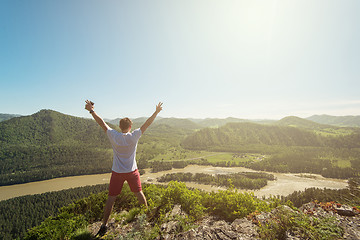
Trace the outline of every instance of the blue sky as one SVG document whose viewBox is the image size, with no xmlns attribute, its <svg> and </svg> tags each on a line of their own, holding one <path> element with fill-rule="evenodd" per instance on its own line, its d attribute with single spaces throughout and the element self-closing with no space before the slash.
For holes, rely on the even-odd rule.
<svg viewBox="0 0 360 240">
<path fill-rule="evenodd" d="M 42 109 L 51 109 L 75 116 L 90 117 L 84 109 L 84 100 L 89 99 L 96 103 L 96 111 L 105 118 L 148 116 L 153 112 L 158 101 L 164 102 L 164 110 L 160 115 L 164 117 L 225 117 L 277 119 L 291 115 L 306 117 L 316 114 L 345 115 L 360 115 L 360 5 L 360 0 L 310 0 L 306 1 L 272 0 L 265 1 L 253 0 L 242 1 L 186 0 L 177 1 L 161 0 L 109 1 L 82 0 L 40 1 L 0 0 L 0 89 L 1 113 L 31 114 Z"/>
</svg>

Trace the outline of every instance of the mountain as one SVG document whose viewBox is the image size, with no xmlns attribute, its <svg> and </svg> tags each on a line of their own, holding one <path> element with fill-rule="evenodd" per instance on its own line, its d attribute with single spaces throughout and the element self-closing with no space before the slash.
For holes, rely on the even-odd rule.
<svg viewBox="0 0 360 240">
<path fill-rule="evenodd" d="M 0 113 L 0 122 L 10 119 L 15 117 L 19 117 L 22 115 L 14 114 L 8 114 Z"/>
<path fill-rule="evenodd" d="M 198 119 L 190 118 L 188 119 L 196 123 L 202 127 L 202 128 L 209 127 L 220 127 L 225 125 L 228 123 L 245 122 L 249 122 L 267 124 L 271 124 L 276 121 L 272 120 L 267 120 L 261 119 L 263 120 L 251 119 L 243 119 L 237 118 L 230 117 L 226 118 L 214 118 Z"/>
<path fill-rule="evenodd" d="M 98 146 L 98 142 L 102 142 L 107 139 L 103 132 L 93 120 L 70 116 L 51 110 L 42 110 L 32 115 L 13 118 L 7 121 L 0 123 L 0 144 L 3 146 L 16 146 L 14 145 L 28 146 L 32 145 L 37 146 L 47 146 L 53 144 L 59 145 L 70 144 L 70 145 L 77 144 L 85 144 L 90 147 Z M 103 143 L 102 147 L 109 147 L 109 145 L 104 145 Z"/>
<path fill-rule="evenodd" d="M 201 126 L 200 125 L 193 122 L 188 119 L 174 118 L 162 118 L 160 119 L 155 121 L 154 124 L 154 125 L 158 125 L 162 124 L 167 125 L 171 127 L 174 127 L 183 129 L 192 130 L 201 128 Z"/>
<path fill-rule="evenodd" d="M 196 132 L 186 138 L 182 143 L 184 147 L 191 148 L 202 148 L 223 146 L 224 147 L 239 146 L 243 144 L 254 144 L 273 145 L 296 146 L 320 146 L 323 144 L 319 136 L 311 132 L 297 128 L 286 126 L 266 125 L 247 122 L 242 123 L 229 123 L 222 127 L 218 128 L 206 128 Z"/>
<path fill-rule="evenodd" d="M 346 127 L 360 127 L 360 116 L 339 116 L 321 115 L 314 115 L 312 116 L 307 118 L 307 119 L 318 123 L 325 124 L 333 125 L 337 126 Z"/>
<path fill-rule="evenodd" d="M 275 125 L 284 126 L 289 126 L 296 127 L 313 130 L 316 130 L 328 128 L 332 128 L 334 126 L 322 124 L 314 122 L 310 120 L 305 119 L 294 116 L 289 116 L 284 118 L 274 123 Z"/>
<path fill-rule="evenodd" d="M 229 118 L 222 119 L 218 118 L 209 118 L 198 120 L 197 123 L 198 124 L 203 127 L 218 127 L 228 124 L 226 123 L 235 122 L 244 122 L 249 120 L 247 120 L 241 119 L 229 117 Z"/>
<path fill-rule="evenodd" d="M 280 147 L 295 146 L 322 147 L 326 146 L 331 147 L 347 147 L 352 148 L 360 146 L 360 136 L 359 132 L 351 132 L 346 135 L 332 136 L 330 137 L 319 134 L 304 128 L 314 129 L 322 126 L 307 120 L 294 117 L 290 117 L 281 120 L 273 125 L 267 125 L 247 122 L 239 123 L 229 123 L 224 126 L 217 128 L 206 128 L 195 132 L 184 139 L 182 146 L 189 149 L 215 149 L 221 151 L 238 151 L 244 148 L 244 146 L 260 146 L 258 148 L 261 152 L 267 148 L 266 146 L 282 146 Z M 293 127 L 294 124 L 299 127 Z M 298 126 L 304 126 L 301 128 Z"/>
<path fill-rule="evenodd" d="M 110 144 L 103 130 L 99 127 L 95 121 L 67 115 L 51 110 L 42 110 L 32 115 L 13 118 L 6 121 L 0 122 L 0 143 L 1 147 L 0 152 L 0 185 L 6 185 L 46 179 L 65 176 L 108 172 L 111 167 L 111 160 Z"/>
<path fill-rule="evenodd" d="M 146 117 L 139 117 L 141 118 L 137 118 L 131 119 L 133 123 L 133 129 L 139 128 L 148 118 Z M 116 126 L 119 126 L 119 121 L 120 123 L 121 118 L 117 118 L 112 120 L 107 119 L 103 119 L 107 122 L 112 124 Z M 158 121 L 156 120 L 159 119 L 159 117 L 156 117 L 158 118 L 154 121 Z"/>
<path fill-rule="evenodd" d="M 176 118 L 165 118 L 157 117 L 153 123 L 152 125 L 154 126 L 159 125 L 167 125 L 171 127 L 176 128 L 191 130 L 198 129 L 202 127 L 198 124 L 188 119 Z M 139 117 L 141 118 L 137 118 L 131 119 L 133 123 L 133 129 L 141 127 L 144 122 L 149 118 L 147 117 Z M 108 122 L 117 126 L 119 125 L 120 118 L 119 118 L 112 120 L 108 120 Z"/>
</svg>

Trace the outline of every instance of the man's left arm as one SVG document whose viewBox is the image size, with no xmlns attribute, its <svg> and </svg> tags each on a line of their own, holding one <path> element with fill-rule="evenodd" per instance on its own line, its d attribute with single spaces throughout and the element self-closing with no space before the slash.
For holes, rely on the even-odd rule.
<svg viewBox="0 0 360 240">
<path fill-rule="evenodd" d="M 94 119 L 100 126 L 105 132 L 110 128 L 105 122 L 94 110 L 94 103 L 88 100 L 84 101 L 86 102 L 85 109 L 88 110 Z"/>
</svg>

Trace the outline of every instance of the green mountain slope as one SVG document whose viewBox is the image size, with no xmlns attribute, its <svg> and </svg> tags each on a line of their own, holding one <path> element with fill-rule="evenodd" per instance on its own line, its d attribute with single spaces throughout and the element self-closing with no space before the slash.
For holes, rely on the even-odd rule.
<svg viewBox="0 0 360 240">
<path fill-rule="evenodd" d="M 307 118 L 307 119 L 318 123 L 346 127 L 360 127 L 360 116 L 340 116 L 320 115 L 314 115 L 312 116 Z"/>
<path fill-rule="evenodd" d="M 297 126 L 301 125 L 311 129 L 320 127 L 316 123 L 312 123 L 309 121 L 291 117 L 281 120 L 275 125 L 266 125 L 246 122 L 242 123 L 231 123 L 219 128 L 207 128 L 196 132 L 186 138 L 182 143 L 185 148 L 194 149 L 212 149 L 210 148 L 233 150 L 239 150 L 244 145 L 279 146 L 294 146 L 329 147 L 360 147 L 360 137 L 359 133 L 355 133 L 344 136 L 334 137 L 327 137 L 308 130 L 303 128 L 286 126 L 296 124 Z"/>
<path fill-rule="evenodd" d="M 320 146 L 324 144 L 321 137 L 313 133 L 297 128 L 285 126 L 265 125 L 246 122 L 244 123 L 230 123 L 222 127 L 214 129 L 207 128 L 199 131 L 187 137 L 182 143 L 184 147 L 191 148 L 204 148 L 220 146 L 229 147 L 234 146 L 234 147 L 245 144 L 279 145 L 290 146 Z"/>
<path fill-rule="evenodd" d="M 105 143 L 107 139 L 103 132 L 93 120 L 80 118 L 67 115 L 51 110 L 42 110 L 32 115 L 21 117 L 13 118 L 5 122 L 0 122 L 0 144 L 3 146 L 9 146 L 16 145 L 27 146 L 31 145 L 40 146 L 47 146 L 52 144 L 61 145 L 85 144 L 90 147 L 99 146 L 99 143 L 103 147 L 110 147 L 110 145 Z"/>
<path fill-rule="evenodd" d="M 64 176 L 108 172 L 111 167 L 111 157 L 110 144 L 102 129 L 93 120 L 80 118 L 62 114 L 51 110 L 42 110 L 32 115 L 14 118 L 0 123 L 0 185 L 5 185 L 40 180 Z"/>
</svg>

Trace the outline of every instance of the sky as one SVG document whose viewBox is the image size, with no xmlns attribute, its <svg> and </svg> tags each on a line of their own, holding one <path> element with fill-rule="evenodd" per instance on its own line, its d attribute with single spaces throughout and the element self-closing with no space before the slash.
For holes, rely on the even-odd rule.
<svg viewBox="0 0 360 240">
<path fill-rule="evenodd" d="M 308 117 L 315 114 L 344 115 L 360 115 L 360 0 L 224 0 L 135 0 L 131 1 L 65 0 L 58 1 L 42 0 L 0 0 L 0 103 L 0 113 L 30 115 L 42 109 L 50 109 L 75 116 L 90 117 L 84 106 L 86 98 L 95 102 L 95 111 L 104 118 L 111 119 L 122 117 L 140 117 L 152 115 L 159 100 L 164 103 L 163 110 L 159 115 L 163 117 L 194 118 L 220 118 L 233 117 L 251 119 L 279 119 L 286 116 Z"/>
</svg>

